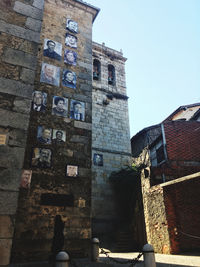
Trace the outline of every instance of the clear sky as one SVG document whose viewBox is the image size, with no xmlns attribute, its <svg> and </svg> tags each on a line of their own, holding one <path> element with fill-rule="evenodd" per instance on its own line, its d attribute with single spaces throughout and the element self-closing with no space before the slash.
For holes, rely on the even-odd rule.
<svg viewBox="0 0 200 267">
<path fill-rule="evenodd" d="M 180 106 L 200 102 L 200 0 L 86 0 L 86 2 L 101 9 L 93 25 L 93 41 L 100 43 L 105 42 L 105 45 L 118 51 L 123 50 L 123 55 L 128 58 L 126 65 L 126 79 L 127 93 L 129 97 L 129 116 L 131 136 L 135 135 L 139 131 L 146 127 L 159 123 Z"/>
</svg>

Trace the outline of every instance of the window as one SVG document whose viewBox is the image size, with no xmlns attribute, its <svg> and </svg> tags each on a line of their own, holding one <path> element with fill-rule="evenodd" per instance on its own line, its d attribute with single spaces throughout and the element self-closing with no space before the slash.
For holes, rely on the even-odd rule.
<svg viewBox="0 0 200 267">
<path fill-rule="evenodd" d="M 157 149 L 156 150 L 157 163 L 159 164 L 161 162 L 165 160 L 164 149 L 163 145 L 161 146 Z"/>
<path fill-rule="evenodd" d="M 161 140 L 155 144 L 150 149 L 150 155 L 151 161 L 151 165 L 155 167 L 157 166 L 164 161 L 165 161 L 165 157 L 164 150 L 163 142 Z"/>
<path fill-rule="evenodd" d="M 93 80 L 100 80 L 100 61 L 96 59 L 94 59 L 93 64 Z"/>
<path fill-rule="evenodd" d="M 115 81 L 115 70 L 114 66 L 109 64 L 108 67 L 108 84 L 113 85 L 114 85 Z"/>
</svg>

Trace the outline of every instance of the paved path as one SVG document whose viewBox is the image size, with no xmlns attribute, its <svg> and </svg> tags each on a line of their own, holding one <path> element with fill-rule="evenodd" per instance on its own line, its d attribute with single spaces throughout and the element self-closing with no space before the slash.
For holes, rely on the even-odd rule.
<svg viewBox="0 0 200 267">
<path fill-rule="evenodd" d="M 156 264 L 157 267 L 161 266 L 166 267 L 170 266 L 173 267 L 177 266 L 184 267 L 188 266 L 187 267 L 191 266 L 200 267 L 200 254 L 196 256 L 186 255 L 173 255 L 159 254 L 155 254 Z M 138 253 L 109 253 L 109 256 L 115 259 L 121 260 L 123 261 L 124 260 L 136 258 L 138 255 Z M 101 254 L 100 255 L 100 261 L 109 262 L 109 260 L 107 260 L 105 255 Z M 143 257 L 142 255 L 140 263 L 134 266 L 143 266 Z M 129 265 L 125 264 L 119 264 L 122 266 L 130 266 L 130 263 Z"/>
</svg>

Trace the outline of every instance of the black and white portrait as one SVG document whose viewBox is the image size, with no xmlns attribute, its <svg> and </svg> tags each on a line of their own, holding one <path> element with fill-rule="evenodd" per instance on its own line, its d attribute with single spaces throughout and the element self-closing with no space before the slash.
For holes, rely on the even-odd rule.
<svg viewBox="0 0 200 267">
<path fill-rule="evenodd" d="M 34 91 L 32 95 L 32 110 L 44 112 L 46 108 L 47 98 L 47 94 L 43 92 L 39 91 Z"/>
<path fill-rule="evenodd" d="M 21 180 L 20 185 L 20 187 L 27 189 L 30 188 L 32 174 L 32 170 L 24 170 L 26 169 L 22 170 Z"/>
<path fill-rule="evenodd" d="M 42 148 L 35 148 L 33 149 L 32 158 L 32 166 L 42 168 L 47 168 L 51 167 L 51 159 L 52 153 L 50 149 Z"/>
<path fill-rule="evenodd" d="M 74 100 L 72 98 L 70 106 L 70 118 L 77 120 L 79 120 L 84 121 L 85 119 L 85 103 L 80 101 Z"/>
<path fill-rule="evenodd" d="M 38 126 L 37 135 L 37 139 L 39 143 L 46 144 L 51 144 L 52 129 L 47 128 L 43 126 Z"/>
<path fill-rule="evenodd" d="M 67 117 L 68 115 L 68 99 L 63 97 L 58 96 L 54 96 L 53 99 L 52 111 L 52 115 L 55 115 L 63 117 Z"/>
<path fill-rule="evenodd" d="M 103 166 L 103 155 L 101 154 L 94 154 L 93 159 L 93 161 L 94 165 L 101 166 Z"/>
<path fill-rule="evenodd" d="M 59 86 L 60 82 L 60 67 L 57 67 L 53 65 L 48 64 L 43 62 L 42 64 L 41 73 L 40 82 L 42 82 L 57 86 Z"/>
<path fill-rule="evenodd" d="M 55 144 L 64 144 L 66 140 L 66 132 L 62 130 L 53 129 L 53 136 L 52 143 Z"/>
<path fill-rule="evenodd" d="M 77 54 L 76 52 L 71 50 L 65 49 L 64 56 L 64 63 L 68 64 L 73 65 L 75 66 L 77 61 Z"/>
<path fill-rule="evenodd" d="M 68 33 L 66 33 L 65 44 L 67 46 L 72 47 L 70 48 L 75 48 L 76 50 L 77 46 L 77 37 Z"/>
<path fill-rule="evenodd" d="M 52 40 L 48 39 L 44 39 L 44 46 L 43 55 L 47 57 L 55 59 L 59 61 L 61 60 L 62 52 L 62 44 Z"/>
<path fill-rule="evenodd" d="M 63 70 L 62 81 L 62 85 L 70 88 L 76 89 L 76 76 L 75 72 L 70 71 L 70 70 L 65 69 Z"/>
<path fill-rule="evenodd" d="M 67 19 L 66 26 L 66 30 L 67 28 L 70 32 L 77 33 L 78 31 L 78 23 L 75 21 L 71 19 Z"/>
<path fill-rule="evenodd" d="M 73 177 L 79 176 L 78 175 L 78 166 L 71 165 L 67 165 L 66 172 L 66 176 Z"/>
</svg>

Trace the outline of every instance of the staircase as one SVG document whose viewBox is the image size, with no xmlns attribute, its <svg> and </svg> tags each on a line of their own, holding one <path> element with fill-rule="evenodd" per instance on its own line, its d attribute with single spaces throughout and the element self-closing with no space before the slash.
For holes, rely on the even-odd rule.
<svg viewBox="0 0 200 267">
<path fill-rule="evenodd" d="M 117 235 L 115 250 L 115 252 L 131 252 L 136 251 L 136 245 L 134 241 L 133 236 L 130 231 L 126 230 L 120 230 Z"/>
</svg>

